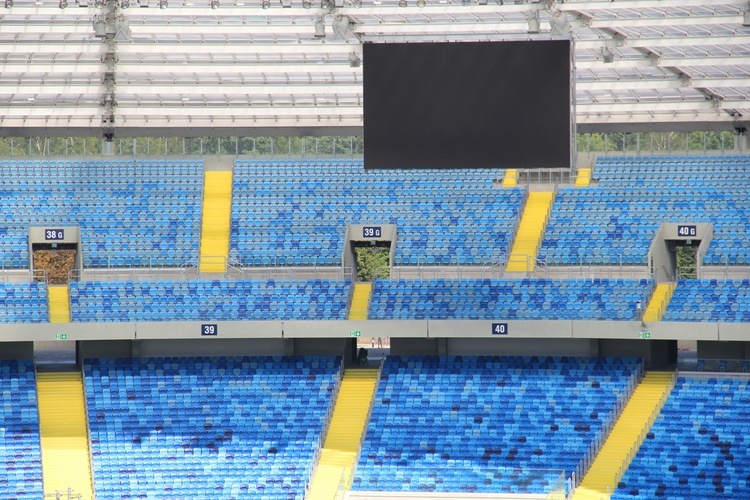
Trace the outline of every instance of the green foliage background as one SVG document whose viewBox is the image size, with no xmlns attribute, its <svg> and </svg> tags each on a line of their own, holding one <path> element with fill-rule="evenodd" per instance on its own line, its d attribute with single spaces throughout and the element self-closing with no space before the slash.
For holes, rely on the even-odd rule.
<svg viewBox="0 0 750 500">
<path fill-rule="evenodd" d="M 363 246 L 359 247 L 355 247 L 355 253 L 357 264 L 357 281 L 370 281 L 377 272 L 377 277 L 381 278 L 385 278 L 389 277 L 390 250 L 386 247 L 368 246 Z"/>
</svg>

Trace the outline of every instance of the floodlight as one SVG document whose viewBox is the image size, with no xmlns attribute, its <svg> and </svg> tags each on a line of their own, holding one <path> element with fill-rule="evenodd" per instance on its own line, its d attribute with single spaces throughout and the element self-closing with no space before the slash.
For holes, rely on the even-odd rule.
<svg viewBox="0 0 750 500">
<path fill-rule="evenodd" d="M 158 5 L 159 9 L 163 10 L 167 9 L 168 5 L 168 0 L 159 0 L 158 3 Z"/>
<path fill-rule="evenodd" d="M 59 4 L 58 5 L 60 9 L 64 9 L 67 8 L 68 4 L 67 0 L 59 0 Z"/>
<path fill-rule="evenodd" d="M 104 0 L 95 0 L 95 2 L 94 4 L 96 8 L 103 8 L 105 4 Z"/>
<path fill-rule="evenodd" d="M 479 5 L 486 5 L 488 4 L 488 0 L 478 0 L 477 3 Z"/>
<path fill-rule="evenodd" d="M 292 6 L 292 0 L 281 0 L 281 4 L 283 8 L 291 8 Z"/>
<path fill-rule="evenodd" d="M 271 5 L 270 2 L 270 0 L 261 0 L 261 5 L 262 9 L 269 9 Z"/>
<path fill-rule="evenodd" d="M 462 0 L 462 6 L 470 6 L 471 4 L 471 0 Z"/>
<path fill-rule="evenodd" d="M 4 6 L 6 9 L 10 9 L 13 5 L 13 0 L 5 0 L 4 5 Z"/>
<path fill-rule="evenodd" d="M 321 5 L 320 3 L 321 9 L 327 10 L 329 10 L 333 7 L 332 6 L 331 0 L 321 0 Z"/>
<path fill-rule="evenodd" d="M 557 11 L 551 15 L 549 22 L 550 23 L 551 31 L 552 36 L 556 36 L 560 37 L 569 36 L 571 28 L 570 24 L 565 13 L 560 11 Z"/>
<path fill-rule="evenodd" d="M 209 5 L 212 10 L 217 10 L 220 6 L 219 0 L 211 0 Z"/>
<path fill-rule="evenodd" d="M 355 68 L 360 67 L 361 61 L 358 55 L 354 52 L 353 52 L 349 54 L 350 67 Z"/>
<path fill-rule="evenodd" d="M 325 24 L 323 16 L 317 14 L 315 22 L 315 27 L 314 36 L 317 38 L 325 38 Z"/>
<path fill-rule="evenodd" d="M 417 0 L 416 5 L 418 6 L 416 7 L 422 8 L 426 6 L 426 0 Z"/>
<path fill-rule="evenodd" d="M 334 39 L 346 39 L 349 34 L 349 27 L 350 21 L 347 16 L 338 15 L 332 22 L 332 26 L 334 34 Z"/>
<path fill-rule="evenodd" d="M 540 29 L 539 12 L 536 10 L 534 10 L 529 13 L 528 22 L 528 28 L 527 32 L 531 34 L 536 34 L 540 33 Z"/>
<path fill-rule="evenodd" d="M 407 0 L 399 0 L 398 5 L 399 7 L 404 8 L 408 6 Z"/>
<path fill-rule="evenodd" d="M 603 62 L 608 64 L 613 62 L 615 57 L 613 51 L 608 47 L 604 47 L 601 51 Z"/>
<path fill-rule="evenodd" d="M 361 8 L 362 4 L 362 0 L 352 0 L 351 4 L 356 8 L 358 9 Z"/>
<path fill-rule="evenodd" d="M 308 9 L 312 8 L 311 7 L 311 0 L 303 0 L 302 4 L 303 8 Z"/>
<path fill-rule="evenodd" d="M 122 9 L 126 9 L 130 7 L 130 1 L 128 0 L 121 0 L 120 4 L 120 8 Z"/>
</svg>

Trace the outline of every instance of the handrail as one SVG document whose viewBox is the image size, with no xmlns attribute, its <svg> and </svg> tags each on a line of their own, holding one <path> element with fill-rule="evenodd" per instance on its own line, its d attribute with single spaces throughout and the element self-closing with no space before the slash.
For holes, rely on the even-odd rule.
<svg viewBox="0 0 750 500">
<path fill-rule="evenodd" d="M 96 492 L 95 483 L 95 470 L 93 460 L 93 453 L 91 447 L 91 435 L 90 422 L 88 417 L 89 413 L 88 408 L 88 402 L 86 390 L 86 380 L 83 360 L 81 360 L 80 367 L 81 378 L 83 397 L 86 427 L 87 437 L 87 448 L 89 461 L 91 484 L 92 492 L 94 492 L 94 497 Z"/>
<path fill-rule="evenodd" d="M 355 475 L 358 464 L 361 457 L 362 448 L 367 435 L 367 431 L 377 396 L 383 368 L 385 361 L 385 356 L 381 358 L 378 368 L 378 372 L 372 396 L 365 421 L 362 434 L 360 437 L 360 441 L 350 475 L 345 486 L 348 488 L 354 475 Z"/>
<path fill-rule="evenodd" d="M 315 453 L 313 456 L 312 466 L 305 486 L 305 498 L 308 495 L 322 452 L 323 447 L 329 431 L 334 409 L 342 381 L 345 367 L 343 357 L 340 363 L 336 382 L 332 396 L 331 403 L 328 408 L 324 421 L 323 429 L 318 439 Z"/>
</svg>

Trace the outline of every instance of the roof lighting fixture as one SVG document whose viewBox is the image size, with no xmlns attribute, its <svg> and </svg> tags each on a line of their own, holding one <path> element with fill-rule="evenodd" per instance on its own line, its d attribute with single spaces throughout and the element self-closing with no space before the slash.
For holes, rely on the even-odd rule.
<svg viewBox="0 0 750 500">
<path fill-rule="evenodd" d="M 303 0 L 302 4 L 303 8 L 308 9 L 310 9 L 312 5 L 311 0 Z"/>
<path fill-rule="evenodd" d="M 528 28 L 527 32 L 531 34 L 536 34 L 540 33 L 540 26 L 539 13 L 536 9 L 530 12 L 527 20 L 528 24 Z"/>
<path fill-rule="evenodd" d="M 339 15 L 333 20 L 332 25 L 333 30 L 334 34 L 334 39 L 346 39 L 349 34 L 349 27 L 350 21 L 347 16 Z"/>
<path fill-rule="evenodd" d="M 601 55 L 604 63 L 606 64 L 613 63 L 615 57 L 613 51 L 608 47 L 604 47 L 601 51 Z"/>
<path fill-rule="evenodd" d="M 168 0 L 159 0 L 158 3 L 158 5 L 159 9 L 163 10 L 167 9 L 168 5 Z"/>
<path fill-rule="evenodd" d="M 329 10 L 332 8 L 332 4 L 331 0 L 321 0 L 320 7 L 325 10 Z"/>
<path fill-rule="evenodd" d="M 398 6 L 402 8 L 407 7 L 408 3 L 407 4 L 407 0 L 399 0 L 398 5 Z"/>
<path fill-rule="evenodd" d="M 120 8 L 122 9 L 126 9 L 130 7 L 130 1 L 128 0 L 121 0 L 120 4 Z"/>
<path fill-rule="evenodd" d="M 359 57 L 355 52 L 351 52 L 349 55 L 350 67 L 355 68 L 360 67 L 361 61 Z"/>
<path fill-rule="evenodd" d="M 462 0 L 462 6 L 470 6 L 471 4 L 471 0 Z"/>
<path fill-rule="evenodd" d="M 59 0 L 59 4 L 58 5 L 60 9 L 64 9 L 67 8 L 68 4 L 67 0 Z"/>
<path fill-rule="evenodd" d="M 352 2 L 351 3 L 354 8 L 361 8 L 362 4 L 362 0 L 352 0 Z"/>
<path fill-rule="evenodd" d="M 552 36 L 562 37 L 569 36 L 571 28 L 570 24 L 565 13 L 560 11 L 552 13 L 549 21 L 551 29 Z"/>
<path fill-rule="evenodd" d="M 291 8 L 292 6 L 292 0 L 281 0 L 281 4 L 283 8 Z"/>
<path fill-rule="evenodd" d="M 322 15 L 317 15 L 315 21 L 315 27 L 314 36 L 317 38 L 325 38 L 325 24 L 324 19 Z"/>
<path fill-rule="evenodd" d="M 6 9 L 10 9 L 13 5 L 13 0 L 5 0 L 4 5 L 4 6 Z"/>
<path fill-rule="evenodd" d="M 261 0 L 261 5 L 262 9 L 269 9 L 271 5 L 270 2 L 270 0 Z"/>
<path fill-rule="evenodd" d="M 217 10 L 220 6 L 219 0 L 211 0 L 209 5 L 212 10 Z"/>
<path fill-rule="evenodd" d="M 426 0 L 417 0 L 416 5 L 418 6 L 416 7 L 422 8 L 426 6 Z"/>
</svg>

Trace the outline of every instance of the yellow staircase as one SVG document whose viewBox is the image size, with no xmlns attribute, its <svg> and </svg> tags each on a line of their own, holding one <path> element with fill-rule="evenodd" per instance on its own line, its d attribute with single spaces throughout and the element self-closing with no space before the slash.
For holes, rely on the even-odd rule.
<svg viewBox="0 0 750 500">
<path fill-rule="evenodd" d="M 372 287 L 372 283 L 355 283 L 354 286 L 348 318 L 350 320 L 368 320 L 368 308 Z"/>
<path fill-rule="evenodd" d="M 575 186 L 580 187 L 586 187 L 590 185 L 592 170 L 591 168 L 579 168 L 577 172 L 577 176 L 575 182 Z"/>
<path fill-rule="evenodd" d="M 502 187 L 517 187 L 517 176 L 518 174 L 516 169 L 506 169 L 505 172 L 502 183 Z"/>
<path fill-rule="evenodd" d="M 676 285 L 675 283 L 658 283 L 652 296 L 644 312 L 642 320 L 645 322 L 656 322 L 661 320 L 674 292 Z"/>
<path fill-rule="evenodd" d="M 200 261 L 199 272 L 204 273 L 222 273 L 226 271 L 226 266 L 229 253 L 229 240 L 231 216 L 232 182 L 232 171 L 206 171 L 204 181 L 204 192 L 200 252 Z"/>
<path fill-rule="evenodd" d="M 89 441 L 84 401 L 83 384 L 80 372 L 68 372 L 64 373 L 38 373 L 37 381 L 44 492 L 50 495 L 58 491 L 67 492 L 70 487 L 74 494 L 81 494 L 81 500 L 93 500 L 92 475 L 90 465 Z"/>
<path fill-rule="evenodd" d="M 348 489 L 351 475 L 359 448 L 377 382 L 378 369 L 349 369 L 344 374 L 325 441 L 311 485 L 307 500 L 334 500 L 341 483 L 344 488 Z"/>
<path fill-rule="evenodd" d="M 68 285 L 50 285 L 48 288 L 49 309 L 50 323 L 70 323 L 70 316 L 69 293 Z"/>
<path fill-rule="evenodd" d="M 522 272 L 533 271 L 547 220 L 547 216 L 554 199 L 554 192 L 530 192 L 526 204 L 509 259 L 505 271 L 514 272 Z"/>
<path fill-rule="evenodd" d="M 673 372 L 648 372 L 634 392 L 586 475 L 573 496 L 573 500 L 608 500 L 630 464 L 632 459 L 662 408 L 673 387 Z"/>
</svg>

